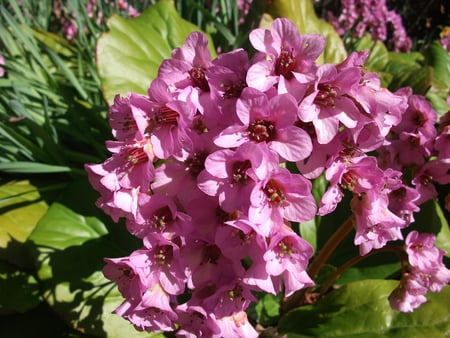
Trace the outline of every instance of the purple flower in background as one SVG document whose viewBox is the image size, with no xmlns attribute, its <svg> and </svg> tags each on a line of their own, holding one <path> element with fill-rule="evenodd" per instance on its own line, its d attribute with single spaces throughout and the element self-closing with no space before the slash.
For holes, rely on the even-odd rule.
<svg viewBox="0 0 450 338">
<path fill-rule="evenodd" d="M 386 41 L 390 50 L 407 52 L 410 51 L 412 44 L 411 40 L 408 36 L 402 22 L 400 15 L 394 11 L 387 9 L 386 0 L 375 1 L 371 0 L 341 0 L 341 14 L 337 17 L 331 12 L 328 13 L 328 21 L 334 26 L 338 33 L 342 36 L 352 31 L 354 35 L 359 38 L 363 36 L 365 32 L 369 32 L 374 40 Z"/>
</svg>

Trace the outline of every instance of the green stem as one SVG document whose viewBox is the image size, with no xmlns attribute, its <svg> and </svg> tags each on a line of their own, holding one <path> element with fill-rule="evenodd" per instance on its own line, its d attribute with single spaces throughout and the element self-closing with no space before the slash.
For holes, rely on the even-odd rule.
<svg viewBox="0 0 450 338">
<path fill-rule="evenodd" d="M 309 276 L 313 279 L 317 276 L 318 273 L 334 251 L 337 247 L 342 241 L 354 228 L 353 224 L 354 218 L 352 214 L 337 230 L 330 238 L 325 244 L 314 259 L 311 264 L 308 272 Z"/>
<path fill-rule="evenodd" d="M 369 257 L 375 254 L 382 252 L 392 252 L 400 258 L 400 262 L 403 270 L 403 262 L 404 258 L 402 257 L 401 252 L 403 251 L 403 247 L 399 245 L 391 245 L 378 249 L 373 250 L 367 254 L 363 256 L 356 256 L 346 262 L 341 266 L 331 275 L 327 279 L 323 285 L 320 291 L 320 296 L 323 296 L 328 290 L 336 279 L 346 270 L 352 266 Z"/>
<path fill-rule="evenodd" d="M 329 258 L 336 248 L 342 241 L 354 228 L 353 224 L 354 218 L 352 214 L 337 230 L 329 239 L 318 253 L 318 254 L 314 259 L 311 264 L 308 272 L 309 276 L 313 279 L 317 276 L 318 273 Z M 298 306 L 301 300 L 304 296 L 307 290 L 303 289 L 296 292 L 288 298 L 284 299 L 281 305 L 281 311 L 286 312 L 293 308 Z"/>
</svg>

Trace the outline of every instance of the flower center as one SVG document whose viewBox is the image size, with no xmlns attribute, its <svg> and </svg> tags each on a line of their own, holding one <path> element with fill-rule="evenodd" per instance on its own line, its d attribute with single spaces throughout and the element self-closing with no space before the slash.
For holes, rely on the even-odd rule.
<svg viewBox="0 0 450 338">
<path fill-rule="evenodd" d="M 167 206 L 163 206 L 165 207 L 160 208 L 154 212 L 154 214 L 151 220 L 151 224 L 153 228 L 160 230 L 162 230 L 166 225 L 172 221 L 173 221 L 172 215 L 169 207 Z"/>
<path fill-rule="evenodd" d="M 279 57 L 276 59 L 275 66 L 275 72 L 277 75 L 281 75 L 285 77 L 285 78 L 289 80 L 293 78 L 294 76 L 292 72 L 295 68 L 296 62 L 296 60 L 292 53 L 292 49 L 291 51 L 289 51 L 283 48 L 280 53 Z"/>
<path fill-rule="evenodd" d="M 187 158 L 184 162 L 184 164 L 187 168 L 187 169 L 190 173 L 192 175 L 195 177 L 205 168 L 204 165 L 205 160 L 208 154 L 204 152 L 195 152 L 191 157 Z"/>
<path fill-rule="evenodd" d="M 248 85 L 242 80 L 241 80 L 236 83 L 229 85 L 224 85 L 223 90 L 224 88 L 224 92 L 222 96 L 225 99 L 233 98 L 237 98 L 240 97 L 242 90 Z"/>
<path fill-rule="evenodd" d="M 135 148 L 131 150 L 127 156 L 127 159 L 131 165 L 136 165 L 148 162 L 148 157 L 146 153 L 144 151 L 142 147 L 138 147 L 140 148 Z"/>
<path fill-rule="evenodd" d="M 283 186 L 277 181 L 273 179 L 270 179 L 267 183 L 263 190 L 268 199 L 270 204 L 277 206 L 281 206 L 284 202 L 286 199 Z"/>
<path fill-rule="evenodd" d="M 246 185 L 248 180 L 248 176 L 247 176 L 246 172 L 251 166 L 251 164 L 249 160 L 244 160 L 246 161 L 238 161 L 233 163 L 233 173 L 232 178 L 233 176 L 233 181 L 242 185 Z"/>
<path fill-rule="evenodd" d="M 318 84 L 318 89 L 319 91 L 314 100 L 315 103 L 321 106 L 326 107 L 334 107 L 335 105 L 335 99 L 337 95 L 337 87 L 331 84 L 324 84 L 320 83 L 322 84 Z"/>
<path fill-rule="evenodd" d="M 278 255 L 281 259 L 282 258 L 287 255 L 289 256 L 290 255 L 293 253 L 292 244 L 293 243 L 291 243 L 285 239 L 284 239 L 277 244 L 279 251 L 278 250 Z"/>
<path fill-rule="evenodd" d="M 194 86 L 199 88 L 203 91 L 205 92 L 209 92 L 210 90 L 209 85 L 206 78 L 204 69 L 202 67 L 198 66 L 197 67 L 193 67 L 189 72 L 190 77 L 192 82 Z"/>
<path fill-rule="evenodd" d="M 353 191 L 357 182 L 358 178 L 358 174 L 352 170 L 349 170 L 349 171 L 343 174 L 342 179 L 341 186 L 346 189 L 350 191 Z"/>
<path fill-rule="evenodd" d="M 269 142 L 275 138 L 276 131 L 273 122 L 265 120 L 257 119 L 250 124 L 248 128 L 249 137 L 252 141 L 259 142 Z"/>
<path fill-rule="evenodd" d="M 148 127 L 147 126 L 146 132 L 150 132 L 151 133 L 152 131 L 161 127 L 164 125 L 177 125 L 179 116 L 180 116 L 179 113 L 167 107 L 161 107 L 161 108 L 157 110 L 152 118 L 150 119 Z"/>
<path fill-rule="evenodd" d="M 155 253 L 154 256 L 155 262 L 159 265 L 164 266 L 162 265 L 167 265 L 171 262 L 173 255 L 173 247 L 170 245 L 164 245 L 166 246 L 161 246 L 157 248 Z"/>
<path fill-rule="evenodd" d="M 218 261 L 221 255 L 221 251 L 219 247 L 213 244 L 214 245 L 208 245 L 204 247 L 203 252 L 202 263 L 208 263 L 217 264 Z"/>
<path fill-rule="evenodd" d="M 230 290 L 227 292 L 230 300 L 232 301 L 233 300 L 239 298 L 243 300 L 244 300 L 243 293 L 243 288 L 241 285 L 237 285 L 231 290 Z"/>
<path fill-rule="evenodd" d="M 427 121 L 427 119 L 424 113 L 420 111 L 415 111 L 412 118 L 413 123 L 418 127 L 420 127 L 424 126 Z"/>
<path fill-rule="evenodd" d="M 192 124 L 192 128 L 196 133 L 200 135 L 201 134 L 206 133 L 209 131 L 207 126 L 204 123 L 201 117 L 199 116 L 198 116 L 193 120 Z"/>
</svg>

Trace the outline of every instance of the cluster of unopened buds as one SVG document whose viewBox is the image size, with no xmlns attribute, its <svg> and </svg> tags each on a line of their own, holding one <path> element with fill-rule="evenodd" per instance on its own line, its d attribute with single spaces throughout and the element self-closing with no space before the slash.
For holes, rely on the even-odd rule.
<svg viewBox="0 0 450 338">
<path fill-rule="evenodd" d="M 354 241 L 362 255 L 384 247 L 387 242 L 401 240 L 420 204 L 437 196 L 433 181 L 446 185 L 449 181 L 450 151 L 448 122 L 442 121 L 439 132 L 435 129 L 436 113 L 425 99 L 406 89 L 393 93 L 381 86 L 378 75 L 364 70 L 368 52 L 351 53 L 342 63 L 317 65 L 316 60 L 324 50 L 326 40 L 322 35 L 301 34 L 288 19 L 275 19 L 269 29 L 254 29 L 249 36 L 256 53 L 250 58 L 245 50 L 239 49 L 210 58 L 207 36 L 198 32 L 191 33 L 182 47 L 175 49 L 169 59 L 163 61 L 146 95 L 130 93 L 125 97 L 116 96 L 109 113 L 109 120 L 116 141 L 107 141 L 107 148 L 113 155 L 103 163 L 86 165 L 91 185 L 102 194 L 96 204 L 116 221 L 124 217 L 128 231 L 142 241 L 142 247 L 123 258 L 107 258 L 103 274 L 115 283 L 125 300 L 114 312 L 130 321 L 137 329 L 151 331 L 174 331 L 178 336 L 199 337 L 256 337 L 257 333 L 244 312 L 255 298 L 254 292 L 281 293 L 286 297 L 315 284 L 307 270 L 314 248 L 293 230 L 293 225 L 333 212 L 346 192 L 352 195 L 351 203 L 356 233 Z M 409 232 L 404 250 L 404 276 L 390 303 L 397 309 L 409 311 L 421 304 L 426 290 L 439 291 L 450 279 L 450 272 L 442 262 L 443 252 L 434 247 L 434 235 Z M 313 181 L 322 175 L 328 180 L 328 188 L 317 204 L 312 194 Z M 403 168 L 413 168 L 412 183 L 402 177 Z"/>
</svg>

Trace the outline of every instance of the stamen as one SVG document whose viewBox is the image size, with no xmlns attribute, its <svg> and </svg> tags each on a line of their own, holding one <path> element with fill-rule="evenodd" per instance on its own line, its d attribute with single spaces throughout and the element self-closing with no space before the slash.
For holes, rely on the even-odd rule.
<svg viewBox="0 0 450 338">
<path fill-rule="evenodd" d="M 270 179 L 264 188 L 263 191 L 266 195 L 268 198 L 269 202 L 273 205 L 277 206 L 281 206 L 284 202 L 286 199 L 283 186 L 277 181 L 273 179 Z"/>
<path fill-rule="evenodd" d="M 285 78 L 289 80 L 293 78 L 294 76 L 291 71 L 294 71 L 296 63 L 296 59 L 293 55 L 292 51 L 293 50 L 289 51 L 283 48 L 282 49 L 279 56 L 276 60 L 275 65 L 275 72 L 277 75 L 281 75 L 285 77 Z"/>
<path fill-rule="evenodd" d="M 275 125 L 270 121 L 265 120 L 257 119 L 250 124 L 248 128 L 248 135 L 251 140 L 257 142 L 269 142 L 274 139 L 276 134 Z"/>
</svg>

